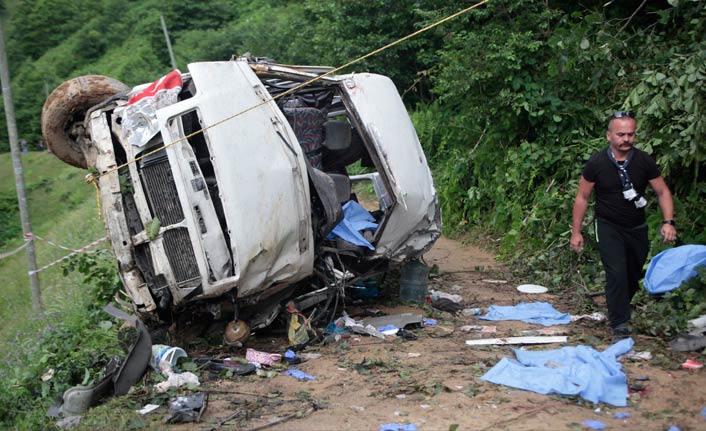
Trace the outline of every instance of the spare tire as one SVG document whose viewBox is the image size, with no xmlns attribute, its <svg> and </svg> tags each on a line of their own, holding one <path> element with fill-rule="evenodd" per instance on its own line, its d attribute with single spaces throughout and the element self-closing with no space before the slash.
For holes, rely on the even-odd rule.
<svg viewBox="0 0 706 431">
<path fill-rule="evenodd" d="M 55 89 L 48 97 L 43 107 L 41 117 L 41 128 L 46 144 L 53 154 L 66 163 L 81 168 L 87 168 L 87 161 L 83 150 L 85 134 L 83 124 L 87 110 L 92 107 L 119 93 L 128 91 L 129 87 L 115 79 L 99 75 L 85 75 L 68 80 Z"/>
</svg>

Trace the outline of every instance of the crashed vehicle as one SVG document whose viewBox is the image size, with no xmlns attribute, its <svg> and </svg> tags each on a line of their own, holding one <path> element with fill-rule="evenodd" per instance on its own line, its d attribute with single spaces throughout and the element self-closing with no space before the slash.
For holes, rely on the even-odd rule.
<svg viewBox="0 0 706 431">
<path fill-rule="evenodd" d="M 229 61 L 190 63 L 186 74 L 174 71 L 154 83 L 130 88 L 111 78 L 92 74 L 66 81 L 49 96 L 42 110 L 42 132 L 52 152 L 68 164 L 93 170 L 100 192 L 103 216 L 125 289 L 135 310 L 142 318 L 169 322 L 186 309 L 200 308 L 218 318 L 238 323 L 234 339 L 270 324 L 289 306 L 297 310 L 315 309 L 315 316 L 323 316 L 351 285 L 417 259 L 431 247 L 442 231 L 440 210 L 430 171 L 412 123 L 392 80 L 372 73 L 330 74 L 331 68 L 316 66 L 289 66 L 250 56 Z M 354 188 L 360 182 L 376 199 L 358 203 Z"/>
</svg>

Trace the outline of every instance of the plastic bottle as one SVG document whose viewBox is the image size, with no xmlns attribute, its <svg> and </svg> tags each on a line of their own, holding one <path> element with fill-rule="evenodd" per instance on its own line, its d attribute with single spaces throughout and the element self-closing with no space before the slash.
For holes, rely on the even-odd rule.
<svg viewBox="0 0 706 431">
<path fill-rule="evenodd" d="M 482 314 L 485 311 L 481 308 L 469 308 L 462 310 L 462 314 L 467 317 L 478 315 Z"/>
</svg>

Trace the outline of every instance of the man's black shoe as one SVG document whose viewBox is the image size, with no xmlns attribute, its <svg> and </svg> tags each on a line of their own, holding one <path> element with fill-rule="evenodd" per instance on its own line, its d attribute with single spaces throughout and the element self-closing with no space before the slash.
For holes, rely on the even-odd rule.
<svg viewBox="0 0 706 431">
<path fill-rule="evenodd" d="M 612 342 L 614 343 L 623 339 L 629 338 L 631 336 L 629 326 L 625 323 L 618 325 L 612 329 Z"/>
</svg>

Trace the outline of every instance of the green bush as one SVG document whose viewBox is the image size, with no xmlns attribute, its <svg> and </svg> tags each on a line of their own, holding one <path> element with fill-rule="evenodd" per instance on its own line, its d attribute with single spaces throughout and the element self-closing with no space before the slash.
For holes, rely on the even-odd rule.
<svg viewBox="0 0 706 431">
<path fill-rule="evenodd" d="M 51 421 L 46 415 L 46 411 L 56 397 L 60 397 L 66 389 L 79 384 L 91 384 L 101 380 L 103 367 L 111 358 L 122 354 L 117 341 L 117 327 L 101 309 L 117 291 L 116 272 L 113 258 L 105 252 L 78 255 L 65 266 L 65 272 L 77 271 L 84 276 L 84 283 L 93 287 L 77 301 L 73 309 L 65 312 L 46 315 L 44 329 L 39 333 L 27 333 L 15 334 L 15 351 L 3 360 L 4 364 L 0 369 L 0 423 L 9 428 L 34 430 L 48 428 Z"/>
</svg>

